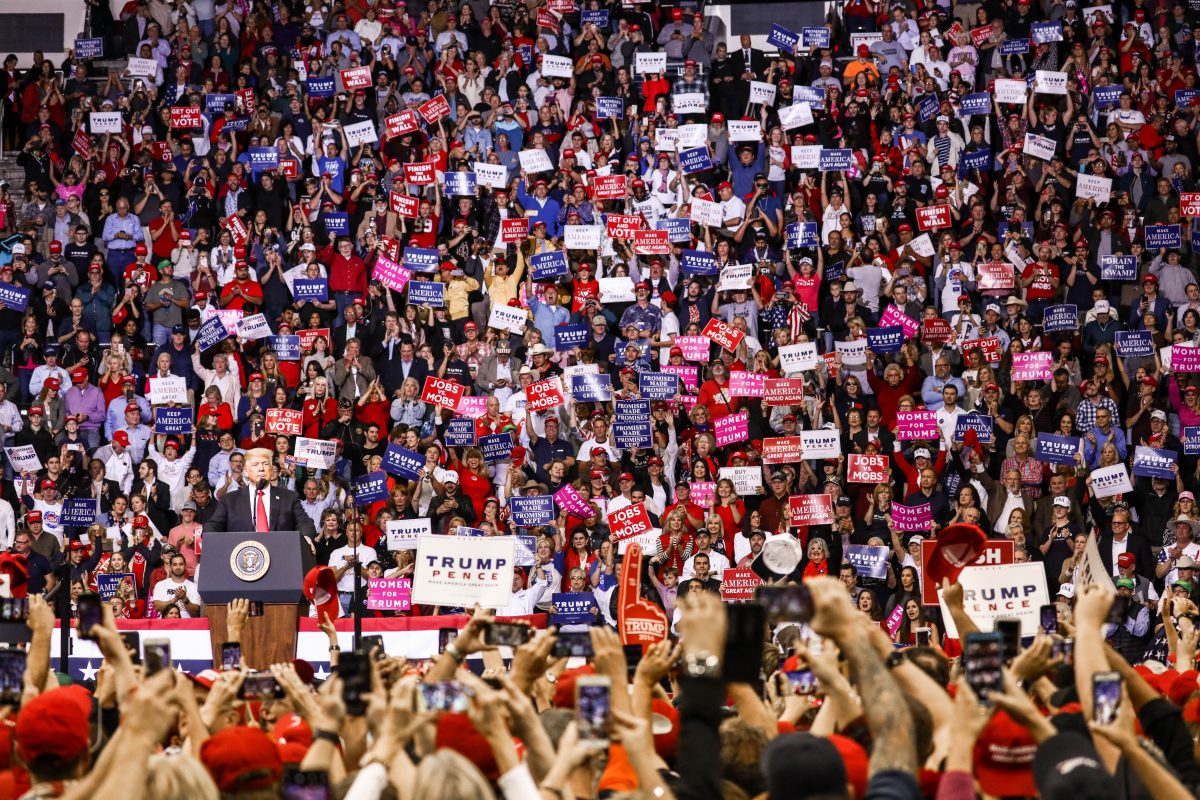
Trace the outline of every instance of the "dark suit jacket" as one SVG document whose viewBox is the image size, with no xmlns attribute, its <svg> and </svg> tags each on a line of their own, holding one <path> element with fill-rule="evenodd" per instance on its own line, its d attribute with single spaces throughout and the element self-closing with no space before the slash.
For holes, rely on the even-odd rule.
<svg viewBox="0 0 1200 800">
<path fill-rule="evenodd" d="M 266 490 L 269 495 L 270 531 L 286 531 L 297 530 L 307 537 L 315 537 L 315 526 L 303 509 L 297 494 L 287 488 L 271 486 Z M 251 508 L 254 490 L 239 489 L 224 495 L 211 518 L 204 525 L 204 532 L 255 531 L 255 526 Z"/>
<path fill-rule="evenodd" d="M 748 66 L 740 46 L 735 49 L 731 48 L 731 57 L 733 61 L 734 71 L 738 76 L 747 71 L 752 72 L 756 79 L 761 80 L 765 75 L 768 63 L 763 51 L 752 48 L 750 53 L 751 57 Z"/>
<path fill-rule="evenodd" d="M 1156 582 L 1155 567 L 1155 562 L 1149 542 L 1143 537 L 1131 531 L 1126 542 L 1126 552 L 1134 554 L 1136 559 L 1135 573 L 1145 577 L 1153 583 Z M 1113 537 L 1111 532 L 1100 535 L 1097 544 L 1100 556 L 1108 575 L 1112 576 L 1114 572 L 1112 553 Z"/>
</svg>

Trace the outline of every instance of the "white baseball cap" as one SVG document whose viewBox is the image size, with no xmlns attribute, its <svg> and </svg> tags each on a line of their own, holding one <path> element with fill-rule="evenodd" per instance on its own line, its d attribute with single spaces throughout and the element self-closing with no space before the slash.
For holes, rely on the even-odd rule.
<svg viewBox="0 0 1200 800">
<path fill-rule="evenodd" d="M 1111 313 L 1111 307 L 1108 301 L 1104 300 L 1100 300 L 1094 304 L 1094 310 L 1096 314 L 1107 314 Z"/>
</svg>

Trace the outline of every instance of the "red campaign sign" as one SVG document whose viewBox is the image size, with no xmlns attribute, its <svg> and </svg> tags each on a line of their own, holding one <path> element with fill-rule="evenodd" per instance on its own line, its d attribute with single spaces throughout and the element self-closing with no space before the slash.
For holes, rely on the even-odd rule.
<svg viewBox="0 0 1200 800">
<path fill-rule="evenodd" d="M 641 597 L 641 577 L 642 547 L 635 542 L 629 545 L 622 561 L 618 597 L 618 617 L 622 645 L 655 644 L 667 638 L 669 625 L 664 610 Z"/>
<path fill-rule="evenodd" d="M 985 337 L 971 342 L 964 345 L 964 349 L 969 350 L 973 348 L 977 348 L 981 350 L 986 362 L 993 365 L 1001 363 L 1002 349 L 1001 343 L 998 337 Z"/>
<path fill-rule="evenodd" d="M 1200 217 L 1200 192 L 1184 192 L 1180 194 L 1180 209 L 1182 217 Z"/>
<path fill-rule="evenodd" d="M 643 503 L 637 503 L 623 508 L 607 515 L 611 534 L 616 541 L 622 541 L 636 537 L 652 530 L 652 523 Z"/>
<path fill-rule="evenodd" d="M 384 254 L 393 261 L 399 261 L 401 252 L 401 242 L 397 239 L 385 235 L 379 238 L 384 247 Z"/>
<path fill-rule="evenodd" d="M 560 406 L 564 401 L 561 384 L 557 377 L 552 377 L 529 385 L 526 390 L 527 409 L 532 412 L 542 411 Z"/>
<path fill-rule="evenodd" d="M 607 214 L 607 232 L 610 238 L 614 239 L 631 240 L 635 238 L 636 232 L 644 228 L 645 224 L 643 217 L 639 215 L 615 214 Z"/>
<path fill-rule="evenodd" d="M 296 332 L 299 337 L 301 353 L 310 353 L 313 349 L 313 343 L 316 338 L 321 337 L 325 339 L 327 344 L 331 344 L 330 332 L 330 328 L 316 328 L 314 329 L 303 329 Z"/>
<path fill-rule="evenodd" d="M 169 163 L 172 159 L 172 153 L 168 142 L 159 142 L 157 141 L 152 143 L 152 152 L 154 160 L 164 163 Z"/>
<path fill-rule="evenodd" d="M 299 178 L 300 170 L 300 165 L 298 160 L 294 158 L 281 158 L 278 163 L 281 174 L 288 179 L 295 179 Z"/>
<path fill-rule="evenodd" d="M 235 244 L 242 244 L 248 240 L 248 230 L 240 217 L 235 213 L 224 219 L 222 225 L 225 229 L 229 230 Z"/>
<path fill-rule="evenodd" d="M 416 218 L 418 213 L 419 199 L 413 196 L 400 193 L 393 190 L 389 195 L 389 210 L 394 213 L 407 218 Z"/>
<path fill-rule="evenodd" d="M 560 27 L 557 19 L 549 9 L 544 7 L 538 10 L 537 21 L 538 27 L 548 29 L 555 32 L 559 31 Z"/>
<path fill-rule="evenodd" d="M 518 243 L 528 238 L 530 225 L 529 218 L 525 217 L 514 217 L 501 220 L 501 241 L 504 243 Z"/>
<path fill-rule="evenodd" d="M 977 48 L 988 42 L 991 37 L 991 26 L 981 26 L 971 30 L 970 35 L 973 46 Z"/>
<path fill-rule="evenodd" d="M 435 166 L 433 162 L 421 162 L 415 163 L 404 164 L 405 182 L 416 185 L 428 185 L 435 182 Z"/>
<path fill-rule="evenodd" d="M 671 251 L 671 245 L 669 239 L 669 232 L 665 230 L 640 230 L 635 232 L 633 250 L 636 255 L 668 255 Z"/>
<path fill-rule="evenodd" d="M 722 600 L 727 601 L 752 601 L 757 587 L 763 583 L 762 579 L 750 569 L 744 568 L 725 569 L 722 574 L 720 591 Z"/>
<path fill-rule="evenodd" d="M 299 410 L 276 408 L 268 408 L 265 417 L 265 429 L 267 433 L 279 435 L 298 436 L 302 434 L 302 426 L 303 412 Z"/>
<path fill-rule="evenodd" d="M 868 483 L 875 484 L 888 482 L 890 475 L 890 457 L 885 455 L 848 454 L 848 460 L 847 483 Z"/>
<path fill-rule="evenodd" d="M 979 275 L 979 289 L 984 291 L 1013 289 L 1015 285 L 1015 279 L 1013 268 L 1006 262 L 982 262 L 978 265 Z"/>
<path fill-rule="evenodd" d="M 72 141 L 72 149 L 83 158 L 87 159 L 91 157 L 92 151 L 92 146 L 91 137 L 84 128 L 80 127 L 77 131 Z"/>
<path fill-rule="evenodd" d="M 405 110 L 405 111 L 389 116 L 385 120 L 385 139 L 398 137 L 410 133 L 417 131 L 419 127 L 419 121 L 416 114 L 411 110 Z"/>
<path fill-rule="evenodd" d="M 745 334 L 721 320 L 714 318 L 710 320 L 702 331 L 702 336 L 709 338 L 731 353 L 735 351 L 744 338 Z"/>
<path fill-rule="evenodd" d="M 765 380 L 764 399 L 765 404 L 769 406 L 787 406 L 804 403 L 804 378 L 784 378 L 782 379 L 769 379 Z"/>
<path fill-rule="evenodd" d="M 936 318 L 927 318 L 922 321 L 922 338 L 925 343 L 948 343 L 953 337 L 953 330 L 949 322 L 944 319 L 938 317 Z"/>
<path fill-rule="evenodd" d="M 838 354 L 832 351 L 821 354 L 823 360 L 825 361 L 830 377 L 836 380 L 838 376 L 838 366 L 836 362 Z"/>
<path fill-rule="evenodd" d="M 624 197 L 626 192 L 625 183 L 626 185 L 625 175 L 620 175 L 596 177 L 594 184 L 595 196 L 598 199 L 619 199 Z"/>
<path fill-rule="evenodd" d="M 250 111 L 255 105 L 255 96 L 254 91 L 251 87 L 235 91 L 235 96 L 241 100 L 243 108 L 247 111 Z"/>
<path fill-rule="evenodd" d="M 949 204 L 940 204 L 916 209 L 918 228 L 922 231 L 931 231 L 950 226 L 951 222 L 951 210 Z"/>
<path fill-rule="evenodd" d="M 198 107 L 181 107 L 176 106 L 170 108 L 171 126 L 174 129 L 196 129 L 202 127 L 201 109 Z"/>
<path fill-rule="evenodd" d="M 561 15 L 572 13 L 575 11 L 575 4 L 574 0 L 549 0 L 547 7 L 551 10 Z"/>
<path fill-rule="evenodd" d="M 465 392 L 465 387 L 452 380 L 430 376 L 426 376 L 421 397 L 423 402 L 440 405 L 451 410 L 456 410 Z"/>
<path fill-rule="evenodd" d="M 791 526 L 810 525 L 821 525 L 832 524 L 834 518 L 833 514 L 832 497 L 826 493 L 794 495 L 789 498 Z"/>
<path fill-rule="evenodd" d="M 762 459 L 763 463 L 789 463 L 799 461 L 802 455 L 803 443 L 802 438 L 798 436 L 790 437 L 772 437 L 763 439 Z"/>
<path fill-rule="evenodd" d="M 985 544 L 983 550 L 978 559 L 970 566 L 994 566 L 1014 563 L 1015 555 L 1014 541 L 1008 540 L 1000 540 L 988 539 Z M 922 581 L 922 605 L 935 606 L 939 605 L 938 598 L 938 591 L 940 587 L 932 581 Z M 930 558 L 937 544 L 936 540 L 928 539 L 921 542 L 921 575 L 927 575 Z"/>
<path fill-rule="evenodd" d="M 427 123 L 433 124 L 450 113 L 450 107 L 444 95 L 438 95 L 419 105 L 418 110 Z"/>
<path fill-rule="evenodd" d="M 371 72 L 369 67 L 365 66 L 350 68 L 340 70 L 340 75 L 342 86 L 345 91 L 352 91 L 369 88 L 372 84 Z"/>
</svg>

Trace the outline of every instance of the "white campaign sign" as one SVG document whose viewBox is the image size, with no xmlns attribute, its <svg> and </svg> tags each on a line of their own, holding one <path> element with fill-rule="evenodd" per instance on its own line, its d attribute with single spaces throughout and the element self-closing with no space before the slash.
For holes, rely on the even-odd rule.
<svg viewBox="0 0 1200 800">
<path fill-rule="evenodd" d="M 729 120 L 727 123 L 729 134 L 729 141 L 733 142 L 752 141 L 760 141 L 762 137 L 761 125 L 759 121 L 751 120 L 747 121 L 739 120 Z"/>
<path fill-rule="evenodd" d="M 750 81 L 750 102 L 769 105 L 775 102 L 777 90 L 774 84 L 757 81 Z"/>
<path fill-rule="evenodd" d="M 274 335 L 263 313 L 257 313 L 238 320 L 236 324 L 238 337 L 248 341 L 253 341 Z"/>
<path fill-rule="evenodd" d="M 474 170 L 477 185 L 498 189 L 506 189 L 508 170 L 504 165 L 499 164 L 495 165 L 477 161 L 474 166 Z"/>
<path fill-rule="evenodd" d="M 113 133 L 120 134 L 122 131 L 122 115 L 118 112 L 89 112 L 89 121 L 91 132 L 95 134 L 102 133 Z"/>
<path fill-rule="evenodd" d="M 866 353 L 867 339 L 857 339 L 847 342 L 835 341 L 835 350 L 841 356 L 843 364 L 848 366 L 855 365 L 862 365 L 866 363 Z"/>
<path fill-rule="evenodd" d="M 693 222 L 714 227 L 721 227 L 724 222 L 724 218 L 720 203 L 699 198 L 693 198 L 690 205 L 690 218 Z"/>
<path fill-rule="evenodd" d="M 1021 620 L 1021 637 L 1032 637 L 1039 631 L 1040 607 L 1050 602 L 1044 568 L 1039 562 L 1001 565 L 966 567 L 959 575 L 958 582 L 963 588 L 965 611 L 982 632 L 993 631 L 995 619 L 1015 618 Z M 946 627 L 946 635 L 952 638 L 959 638 L 956 627 L 939 590 L 939 602 Z"/>
<path fill-rule="evenodd" d="M 997 103 L 1024 104 L 1028 87 L 1024 80 L 1008 79 L 996 79 L 994 96 Z"/>
<path fill-rule="evenodd" d="M 528 316 L 525 309 L 493 304 L 487 327 L 503 330 L 507 330 L 513 333 L 523 334 Z"/>
<path fill-rule="evenodd" d="M 388 551 L 411 550 L 417 549 L 420 536 L 431 534 L 431 519 L 397 520 L 389 520 L 386 528 Z"/>
<path fill-rule="evenodd" d="M 700 92 L 689 92 L 672 95 L 672 104 L 673 110 L 677 113 L 705 113 L 707 110 L 707 104 L 704 94 Z"/>
<path fill-rule="evenodd" d="M 157 76 L 158 63 L 154 58 L 148 58 L 131 57 L 128 60 L 127 69 L 128 75 L 135 76 L 153 78 Z"/>
<path fill-rule="evenodd" d="M 671 128 L 657 128 L 655 132 L 655 149 L 659 152 L 677 152 L 678 133 L 677 129 Z"/>
<path fill-rule="evenodd" d="M 151 404 L 160 405 L 168 403 L 180 403 L 184 404 L 188 403 L 187 386 L 187 379 L 181 376 L 170 376 L 166 377 L 150 377 L 149 382 L 149 397 Z"/>
<path fill-rule="evenodd" d="M 5 449 L 14 472 L 21 473 L 27 472 L 35 473 L 42 469 L 42 464 L 33 445 L 20 445 L 22 446 L 6 447 Z"/>
<path fill-rule="evenodd" d="M 1053 156 L 1056 150 L 1056 143 L 1053 139 L 1026 132 L 1023 147 L 1023 152 L 1045 161 L 1049 161 Z"/>
<path fill-rule="evenodd" d="M 810 106 L 806 103 L 799 103 L 779 108 L 778 112 L 781 126 L 786 130 L 809 125 L 813 123 L 813 118 Z M 819 152 L 819 146 L 815 148 Z"/>
<path fill-rule="evenodd" d="M 484 608 L 498 609 L 508 605 L 511 594 L 516 552 L 516 536 L 480 537 L 425 535 L 419 537 L 412 590 L 412 603 L 470 608 L 477 603 Z"/>
<path fill-rule="evenodd" d="M 778 347 L 778 351 L 782 370 L 786 376 L 796 375 L 806 370 L 817 368 L 819 362 L 824 362 L 818 354 L 815 341 Z"/>
<path fill-rule="evenodd" d="M 353 148 L 363 144 L 370 144 L 378 141 L 378 134 L 373 120 L 364 120 L 364 121 L 344 126 L 343 130 L 349 143 Z"/>
<path fill-rule="evenodd" d="M 1091 471 L 1091 490 L 1098 497 L 1106 497 L 1134 491 L 1124 463 L 1102 468 Z"/>
<path fill-rule="evenodd" d="M 336 443 L 332 441 L 302 437 L 296 439 L 295 455 L 298 459 L 302 459 L 307 467 L 317 469 L 330 469 L 336 462 Z"/>
<path fill-rule="evenodd" d="M 1062 95 L 1067 95 L 1067 73 L 1047 70 L 1036 70 L 1035 75 L 1035 90 L 1037 93 Z"/>
<path fill-rule="evenodd" d="M 636 301 L 633 280 L 629 276 L 598 278 L 600 294 L 601 303 L 613 302 L 615 303 Z"/>
<path fill-rule="evenodd" d="M 603 231 L 602 227 L 598 225 L 565 225 L 564 230 L 564 245 L 566 249 L 596 250 L 600 248 L 601 235 Z"/>
<path fill-rule="evenodd" d="M 707 131 L 707 126 L 702 123 L 692 123 L 677 127 L 678 133 L 678 144 L 681 149 L 688 149 L 694 147 L 706 145 L 708 136 Z"/>
<path fill-rule="evenodd" d="M 821 430 L 814 431 L 801 431 L 800 435 L 803 448 L 803 455 L 805 460 L 814 459 L 837 458 L 841 452 L 840 436 L 837 431 Z"/>
<path fill-rule="evenodd" d="M 819 169 L 820 155 L 823 148 L 819 145 L 797 145 L 791 147 L 791 152 L 793 167 L 800 169 Z"/>
<path fill-rule="evenodd" d="M 665 52 L 642 52 L 640 51 L 635 54 L 635 71 L 640 75 L 644 75 L 650 73 L 662 73 L 666 71 L 667 55 Z"/>
<path fill-rule="evenodd" d="M 572 60 L 568 57 L 543 54 L 542 59 L 541 75 L 549 77 L 561 77 L 569 79 L 573 73 Z"/>
<path fill-rule="evenodd" d="M 735 490 L 738 495 L 756 495 L 762 487 L 762 470 L 758 467 L 724 467 L 719 469 L 718 479 L 730 479 L 734 484 Z"/>
<path fill-rule="evenodd" d="M 915 254 L 924 257 L 933 257 L 935 249 L 932 243 L 929 233 L 924 233 L 919 236 L 911 240 L 909 245 Z"/>
<path fill-rule="evenodd" d="M 1098 203 L 1108 202 L 1111 196 L 1112 179 L 1104 177 L 1079 173 L 1077 177 L 1076 196 L 1083 198 L 1092 198 Z"/>
<path fill-rule="evenodd" d="M 554 168 L 547 153 L 544 150 L 538 149 L 521 150 L 518 155 L 522 169 L 530 173 L 535 173 L 547 171 L 552 171 Z"/>
<path fill-rule="evenodd" d="M 752 264 L 732 264 L 724 267 L 721 271 L 717 291 L 749 290 L 754 267 Z"/>
</svg>

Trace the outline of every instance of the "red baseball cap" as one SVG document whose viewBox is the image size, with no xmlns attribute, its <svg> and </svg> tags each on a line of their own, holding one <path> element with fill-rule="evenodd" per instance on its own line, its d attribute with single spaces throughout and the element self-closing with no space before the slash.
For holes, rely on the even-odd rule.
<svg viewBox="0 0 1200 800">
<path fill-rule="evenodd" d="M 89 719 L 91 711 L 91 695 L 81 686 L 74 685 L 54 689 L 40 694 L 25 704 L 13 730 L 19 756 L 26 763 L 31 763 L 45 755 L 53 756 L 61 762 L 70 763 L 82 757 L 87 751 L 89 743 Z"/>
<path fill-rule="evenodd" d="M 200 757 L 221 792 L 239 792 L 270 788 L 282 778 L 283 764 L 277 745 L 261 729 L 240 725 L 226 728 L 207 738 L 201 747 Z"/>
<path fill-rule="evenodd" d="M 940 586 L 944 578 L 953 582 L 964 568 L 974 562 L 982 551 L 987 538 L 982 529 L 975 525 L 963 523 L 946 527 L 937 536 L 935 549 L 930 556 L 927 568 L 927 578 L 933 581 L 935 586 Z"/>
</svg>

